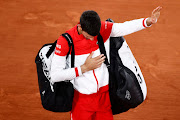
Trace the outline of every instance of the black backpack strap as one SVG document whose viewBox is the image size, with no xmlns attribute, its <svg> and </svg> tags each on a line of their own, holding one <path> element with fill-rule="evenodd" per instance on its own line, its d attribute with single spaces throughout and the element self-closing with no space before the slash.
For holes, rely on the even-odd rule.
<svg viewBox="0 0 180 120">
<path fill-rule="evenodd" d="M 118 51 L 116 50 L 119 50 L 122 45 L 122 43 L 123 43 L 125 39 L 122 37 L 110 37 L 110 54 L 112 54 L 112 51 L 113 53 L 114 51 L 113 56 L 117 54 L 118 57 Z M 110 68 L 110 63 L 108 61 L 106 51 L 104 45 L 103 39 L 101 35 L 99 34 L 97 38 L 98 39 L 98 43 L 101 54 L 105 54 L 103 55 L 107 58 L 105 58 L 105 62 L 104 63 L 106 64 L 107 68 Z M 119 59 L 118 63 L 122 65 L 123 66 L 124 66 L 120 57 L 119 57 L 118 61 Z"/>
<path fill-rule="evenodd" d="M 73 41 L 71 37 L 68 33 L 65 33 L 61 35 L 68 41 L 69 49 L 67 56 L 67 58 L 70 53 L 71 50 L 71 67 L 74 67 L 74 60 L 75 56 L 74 47 Z M 57 39 L 52 45 L 49 50 L 46 54 L 46 56 L 48 59 L 50 55 L 51 55 L 55 48 L 57 43 Z"/>
<path fill-rule="evenodd" d="M 57 40 L 52 44 L 52 45 L 49 50 L 46 54 L 46 57 L 49 58 L 49 57 L 52 53 L 54 50 L 56 46 Z"/>
<path fill-rule="evenodd" d="M 69 49 L 68 53 L 66 57 L 68 57 L 68 56 L 70 53 L 71 51 L 71 68 L 75 67 L 74 66 L 75 56 L 74 46 L 73 41 L 71 37 L 68 33 L 65 33 L 61 35 L 68 41 L 68 43 L 70 48 Z"/>
<path fill-rule="evenodd" d="M 101 35 L 99 34 L 97 38 L 98 39 L 98 43 L 101 54 L 105 54 L 103 55 L 107 58 L 105 58 L 105 62 L 104 62 L 106 65 L 108 69 L 110 67 L 110 63 L 108 61 L 106 52 L 103 39 Z"/>
<path fill-rule="evenodd" d="M 104 45 L 103 39 L 101 35 L 99 34 L 97 38 L 98 39 L 98 43 L 101 54 L 105 54 L 103 55 L 107 58 L 105 58 L 105 62 L 104 62 L 107 66 L 107 68 L 110 68 L 110 63 L 108 61 L 106 51 Z M 118 43 L 123 43 L 124 42 L 124 38 L 122 37 L 110 37 L 110 47 L 111 45 L 111 44 L 115 44 L 116 44 L 113 49 L 117 49 L 117 46 L 119 48 L 123 45 L 121 44 L 122 45 L 117 44 L 116 43 L 116 40 L 118 41 L 122 41 L 121 42 L 117 42 Z M 115 22 L 111 19 L 109 17 L 106 21 L 114 23 Z M 119 63 L 121 63 L 123 66 L 121 59 L 121 57 Z M 109 48 L 111 49 L 113 48 Z"/>
<path fill-rule="evenodd" d="M 98 43 L 101 54 L 105 54 L 103 55 L 107 58 L 105 58 L 105 62 L 104 63 L 106 64 L 107 68 L 110 68 L 110 63 L 108 61 L 106 52 L 103 39 L 101 35 L 100 36 L 100 32 L 97 38 L 98 39 Z M 115 22 L 111 19 L 109 18 L 105 21 L 112 22 L 114 23 Z"/>
</svg>

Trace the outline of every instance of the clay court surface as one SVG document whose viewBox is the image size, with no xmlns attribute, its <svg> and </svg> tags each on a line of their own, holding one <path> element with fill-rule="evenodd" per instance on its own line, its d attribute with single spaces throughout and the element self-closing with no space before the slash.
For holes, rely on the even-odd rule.
<svg viewBox="0 0 180 120">
<path fill-rule="evenodd" d="M 180 27 L 179 23 L 180 5 L 180 0 L 104 0 L 106 1 L 98 0 L 35 0 L 0 0 L 0 58 L 0 120 L 70 120 L 70 113 L 55 113 L 44 110 L 41 105 L 35 61 L 35 57 L 42 44 L 54 42 L 59 36 L 61 34 L 78 23 L 81 13 L 85 10 L 91 9 L 98 12 L 102 20 L 106 20 L 107 18 L 111 18 L 116 22 L 122 22 L 138 18 L 147 17 L 151 16 L 151 11 L 159 5 L 163 7 L 158 23 L 149 28 L 125 37 L 142 70 L 148 89 L 147 98 L 144 103 L 136 108 L 124 113 L 114 116 L 114 120 L 180 120 L 180 72 Z"/>
</svg>

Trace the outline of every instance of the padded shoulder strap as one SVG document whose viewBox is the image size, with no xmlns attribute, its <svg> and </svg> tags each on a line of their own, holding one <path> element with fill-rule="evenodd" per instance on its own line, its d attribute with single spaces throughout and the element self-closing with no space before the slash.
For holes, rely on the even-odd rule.
<svg viewBox="0 0 180 120">
<path fill-rule="evenodd" d="M 106 65 L 108 69 L 110 66 L 109 62 L 108 61 L 106 52 L 103 39 L 101 35 L 99 34 L 97 38 L 98 39 L 98 43 L 101 54 L 105 54 L 103 55 L 107 58 L 105 58 L 105 62 L 104 62 Z"/>
<path fill-rule="evenodd" d="M 110 63 L 108 61 L 106 51 L 104 46 L 104 42 L 102 36 L 99 34 L 97 38 L 98 39 L 98 43 L 101 54 L 105 54 L 103 55 L 107 58 L 105 58 L 105 62 L 104 63 L 106 64 L 107 68 L 110 68 Z M 112 22 L 114 23 L 115 22 L 111 19 L 109 18 L 105 21 Z"/>
<path fill-rule="evenodd" d="M 69 49 L 67 56 L 67 58 L 71 51 L 71 68 L 75 67 L 74 66 L 75 56 L 74 46 L 73 41 L 71 37 L 68 33 L 65 33 L 61 35 L 68 41 L 68 43 L 70 48 Z"/>
<path fill-rule="evenodd" d="M 110 55 L 112 51 L 111 50 L 112 49 L 118 49 L 116 50 L 120 49 L 120 46 L 121 48 L 123 41 L 124 43 L 124 38 L 122 37 L 110 37 L 110 53 Z M 106 52 L 102 36 L 99 34 L 97 38 L 98 39 L 98 43 L 101 54 L 105 54 L 103 55 L 107 58 L 105 58 L 105 62 L 104 62 L 107 66 L 107 68 L 110 68 L 110 63 L 108 61 Z M 113 20 L 109 18 L 109 19 L 106 20 L 106 21 L 114 23 L 114 21 Z M 121 65 L 122 63 L 121 58 L 119 62 Z M 113 45 L 113 48 L 112 47 Z"/>
</svg>

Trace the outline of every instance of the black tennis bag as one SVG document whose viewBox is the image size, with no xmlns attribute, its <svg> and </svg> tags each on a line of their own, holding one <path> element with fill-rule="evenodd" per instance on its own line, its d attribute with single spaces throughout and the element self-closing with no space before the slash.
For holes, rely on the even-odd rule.
<svg viewBox="0 0 180 120">
<path fill-rule="evenodd" d="M 57 41 L 53 42 L 55 43 L 47 44 L 45 44 L 39 51 L 35 59 L 35 62 L 37 67 L 38 81 L 41 99 L 42 106 L 47 110 L 55 112 L 66 112 L 71 111 L 72 107 L 73 95 L 74 97 L 74 91 L 72 83 L 69 81 L 65 81 L 53 83 L 51 81 L 50 73 L 51 61 L 53 56 Z M 71 49 L 71 67 L 74 67 L 74 55 L 75 57 L 73 42 L 71 36 L 67 33 L 61 35 L 64 36 L 68 42 L 70 48 L 66 58 L 67 58 Z"/>
<path fill-rule="evenodd" d="M 146 98 L 147 90 L 145 82 L 139 66 L 138 65 L 129 47 L 124 38 L 125 37 L 110 37 L 110 64 L 108 61 L 104 45 L 103 39 L 101 35 L 99 35 L 98 38 L 98 42 L 101 53 L 105 55 L 106 56 L 105 63 L 107 65 L 109 73 L 109 89 L 110 99 L 112 107 L 112 110 L 113 114 L 118 114 L 127 111 L 131 108 L 134 108 L 141 104 L 145 99 Z M 112 20 L 108 18 L 107 22 L 108 21 L 112 22 Z"/>
</svg>

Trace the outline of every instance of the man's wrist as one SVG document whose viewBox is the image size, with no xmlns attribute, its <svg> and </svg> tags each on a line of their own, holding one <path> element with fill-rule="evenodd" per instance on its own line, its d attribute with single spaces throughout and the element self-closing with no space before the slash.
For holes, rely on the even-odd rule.
<svg viewBox="0 0 180 120">
<path fill-rule="evenodd" d="M 83 64 L 84 65 L 79 66 L 81 67 L 81 70 L 82 74 L 88 71 L 87 67 Z"/>
<path fill-rule="evenodd" d="M 152 25 L 151 19 L 149 18 L 147 18 L 146 23 L 148 27 Z"/>
<path fill-rule="evenodd" d="M 150 27 L 151 27 L 152 23 L 150 18 L 144 18 L 143 21 L 143 25 L 145 28 Z"/>
</svg>

